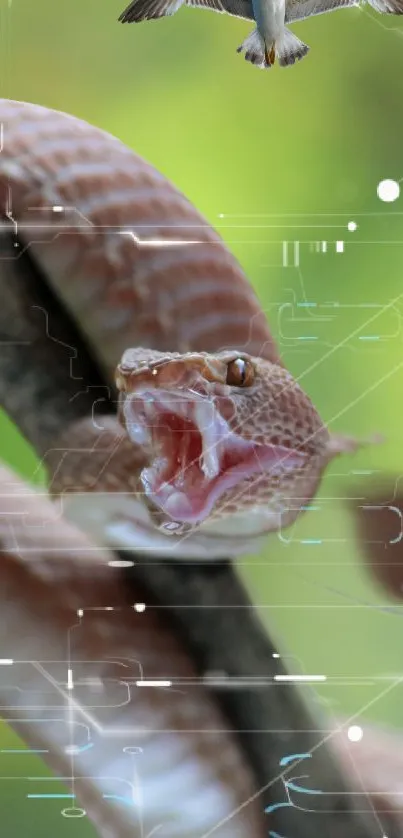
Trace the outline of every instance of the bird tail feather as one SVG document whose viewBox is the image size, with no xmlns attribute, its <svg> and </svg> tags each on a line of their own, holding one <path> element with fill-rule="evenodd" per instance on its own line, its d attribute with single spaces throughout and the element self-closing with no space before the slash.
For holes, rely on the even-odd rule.
<svg viewBox="0 0 403 838">
<path fill-rule="evenodd" d="M 284 28 L 282 35 L 276 42 L 276 55 L 281 66 L 288 66 L 294 64 L 297 60 L 301 60 L 309 51 L 309 47 L 288 29 Z M 269 68 L 265 57 L 266 53 L 264 40 L 256 28 L 244 41 L 236 52 L 244 52 L 246 60 L 261 68 Z"/>
<path fill-rule="evenodd" d="M 277 42 L 276 49 L 280 66 L 289 66 L 305 57 L 309 50 L 309 47 L 304 43 L 293 33 L 285 27 L 282 36 Z"/>
<path fill-rule="evenodd" d="M 245 52 L 245 60 L 249 61 L 253 64 L 261 68 L 267 67 L 265 59 L 265 46 L 264 41 L 256 28 L 250 34 L 237 49 L 238 53 Z"/>
</svg>

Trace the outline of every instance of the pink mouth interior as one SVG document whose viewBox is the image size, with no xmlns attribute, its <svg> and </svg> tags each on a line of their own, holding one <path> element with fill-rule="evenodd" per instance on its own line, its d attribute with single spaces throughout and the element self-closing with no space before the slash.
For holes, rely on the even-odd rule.
<svg viewBox="0 0 403 838">
<path fill-rule="evenodd" d="M 211 513 L 215 504 L 225 492 L 237 486 L 246 478 L 261 475 L 276 476 L 301 468 L 306 458 L 303 453 L 280 445 L 255 443 L 230 430 L 226 422 L 217 410 L 208 405 L 207 414 L 204 408 L 206 401 L 203 397 L 168 393 L 156 390 L 135 394 L 128 397 L 124 406 L 127 430 L 134 442 L 148 441 L 151 451 L 151 465 L 143 470 L 141 477 L 144 491 L 148 498 L 165 513 L 170 523 L 194 525 L 203 522 Z M 239 490 L 239 506 L 242 507 L 242 486 Z M 203 401 L 202 412 L 197 408 Z"/>
</svg>

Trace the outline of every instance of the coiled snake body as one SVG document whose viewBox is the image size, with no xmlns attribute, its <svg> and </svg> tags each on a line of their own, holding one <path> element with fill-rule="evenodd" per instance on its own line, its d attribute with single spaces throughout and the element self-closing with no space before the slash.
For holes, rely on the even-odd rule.
<svg viewBox="0 0 403 838">
<path fill-rule="evenodd" d="M 51 492 L 62 496 L 62 506 L 101 543 L 173 558 L 227 558 L 254 549 L 260 537 L 293 519 L 315 490 L 326 463 L 338 452 L 355 447 L 350 440 L 332 439 L 306 395 L 282 365 L 261 308 L 239 266 L 211 227 L 167 180 L 113 137 L 75 118 L 37 106 L 4 100 L 0 102 L 3 141 L 0 157 L 0 186 L 5 228 L 16 234 L 15 263 L 24 248 L 87 337 L 103 368 L 113 397 L 116 379 L 121 423 L 94 408 L 93 416 L 67 426 L 61 436 L 37 448 L 48 468 Z M 130 692 L 130 703 L 90 706 L 97 747 L 74 753 L 74 788 L 104 838 L 158 834 L 167 838 L 205 838 L 209 835 L 259 838 L 267 833 L 267 823 L 253 778 L 224 715 L 198 678 L 170 625 L 150 610 L 125 609 L 123 590 L 104 576 L 110 554 L 94 555 L 92 545 L 60 519 L 58 507 L 40 501 L 3 470 L 0 527 L 3 598 L 0 612 L 9 656 L 21 661 L 50 661 L 40 669 L 21 669 L 9 718 L 28 721 L 23 735 L 36 747 L 49 748 L 49 763 L 68 780 L 69 757 L 51 690 L 38 677 L 65 658 L 65 639 L 84 604 L 85 617 L 74 637 L 74 668 L 91 663 L 91 675 L 101 683 L 122 683 L 121 671 L 115 673 L 116 660 L 132 667 L 139 662 L 147 677 L 178 676 L 180 690 Z M 28 364 L 16 363 L 27 378 L 5 386 L 7 361 L 2 368 L 6 407 L 23 428 L 30 384 Z M 58 669 L 54 678 L 74 724 L 88 713 L 76 695 L 60 688 L 64 677 Z M 134 776 L 121 746 L 133 741 L 144 745 L 136 790 L 126 779 Z M 30 339 L 29 328 L 9 289 L 10 317 L 21 321 L 9 336 Z M 110 788 L 116 778 L 130 788 L 131 807 L 121 805 L 121 795 Z M 0 697 L 9 706 L 10 686 L 3 666 L 0 672 Z M 53 353 L 55 336 L 47 335 L 46 351 Z M 108 610 L 116 605 L 118 619 L 113 620 Z M 95 568 L 104 563 L 99 581 Z M 7 314 L 1 327 L 7 335 Z M 331 770 L 326 781 L 333 790 Z"/>
<path fill-rule="evenodd" d="M 308 397 L 282 365 L 261 308 L 243 272 L 213 229 L 168 181 L 115 138 L 72 117 L 35 106 L 3 101 L 4 146 L 0 162 L 0 175 L 11 221 L 18 227 L 19 238 L 90 341 L 113 388 L 114 378 L 118 387 L 121 424 L 112 419 L 87 420 L 78 427 L 69 427 L 46 455 L 53 493 L 63 493 L 65 510 L 68 495 L 74 496 L 69 510 L 103 541 L 179 557 L 229 557 L 252 550 L 261 536 L 291 522 L 315 490 L 328 460 L 352 444 L 330 437 Z"/>
</svg>

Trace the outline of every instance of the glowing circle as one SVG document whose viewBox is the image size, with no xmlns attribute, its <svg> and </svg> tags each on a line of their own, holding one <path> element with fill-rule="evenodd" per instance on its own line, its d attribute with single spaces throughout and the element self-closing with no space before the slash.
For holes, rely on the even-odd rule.
<svg viewBox="0 0 403 838">
<path fill-rule="evenodd" d="M 385 179 L 379 183 L 377 189 L 378 198 L 384 202 L 391 202 L 396 201 L 400 194 L 400 186 L 398 182 L 391 179 Z"/>
<path fill-rule="evenodd" d="M 138 612 L 140 613 L 145 611 L 146 607 L 145 603 L 137 603 L 134 605 L 134 609 Z"/>
<path fill-rule="evenodd" d="M 350 741 L 355 742 L 357 742 L 361 740 L 363 736 L 363 730 L 360 726 L 356 725 L 355 725 L 348 727 L 347 735 Z"/>
<path fill-rule="evenodd" d="M 61 811 L 62 816 L 68 818 L 82 818 L 82 817 L 86 816 L 86 811 L 84 809 L 73 807 L 69 807 L 64 809 Z"/>
<path fill-rule="evenodd" d="M 348 230 L 348 231 L 352 232 L 356 231 L 357 227 L 358 226 L 356 222 L 352 221 L 350 221 L 347 226 Z"/>
<path fill-rule="evenodd" d="M 107 562 L 110 567 L 121 568 L 129 567 L 134 566 L 134 562 L 130 560 L 111 560 Z"/>
</svg>

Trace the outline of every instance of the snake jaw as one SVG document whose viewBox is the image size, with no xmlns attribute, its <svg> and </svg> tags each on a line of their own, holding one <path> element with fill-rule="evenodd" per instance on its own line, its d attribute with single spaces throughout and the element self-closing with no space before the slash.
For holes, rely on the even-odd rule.
<svg viewBox="0 0 403 838">
<path fill-rule="evenodd" d="M 159 512 L 160 527 L 180 533 L 183 525 L 190 527 L 199 525 L 213 514 L 214 508 L 226 492 L 239 488 L 240 502 L 242 497 L 241 483 L 245 478 L 266 476 L 277 477 L 303 468 L 307 458 L 304 453 L 279 445 L 258 443 L 232 430 L 229 423 L 220 412 L 218 399 L 208 398 L 193 390 L 166 391 L 148 386 L 125 395 L 122 402 L 121 415 L 128 434 L 134 443 L 143 445 L 150 453 L 149 465 L 142 470 L 140 480 L 144 494 L 149 504 Z"/>
</svg>

